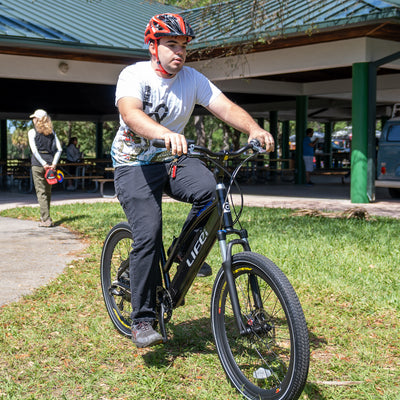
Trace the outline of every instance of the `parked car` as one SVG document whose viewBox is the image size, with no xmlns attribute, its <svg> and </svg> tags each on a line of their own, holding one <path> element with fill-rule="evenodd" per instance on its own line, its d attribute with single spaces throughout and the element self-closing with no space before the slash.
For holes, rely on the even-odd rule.
<svg viewBox="0 0 400 400">
<path fill-rule="evenodd" d="M 350 148 L 349 147 L 345 147 L 345 145 L 344 141 L 341 141 L 336 140 L 332 141 L 332 152 L 343 153 L 348 153 L 350 152 Z"/>
<path fill-rule="evenodd" d="M 392 118 L 388 120 L 383 129 L 378 143 L 377 162 L 377 178 L 375 182 L 375 187 L 387 187 L 391 196 L 395 198 L 400 198 L 400 104 L 396 104 L 393 108 Z"/>
</svg>

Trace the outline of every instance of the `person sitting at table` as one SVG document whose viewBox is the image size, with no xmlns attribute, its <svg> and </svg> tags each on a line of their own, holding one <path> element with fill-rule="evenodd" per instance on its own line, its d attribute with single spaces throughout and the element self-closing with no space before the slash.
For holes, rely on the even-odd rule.
<svg viewBox="0 0 400 400">
<path fill-rule="evenodd" d="M 68 163 L 77 163 L 82 161 L 83 153 L 79 150 L 78 141 L 77 137 L 71 137 L 69 141 L 69 143 L 66 149 L 66 158 Z M 71 176 L 75 176 L 76 172 L 76 166 L 72 165 L 70 166 L 69 166 L 68 170 Z M 67 190 L 74 190 L 75 188 L 72 182 L 72 180 L 67 180 L 68 183 Z"/>
</svg>

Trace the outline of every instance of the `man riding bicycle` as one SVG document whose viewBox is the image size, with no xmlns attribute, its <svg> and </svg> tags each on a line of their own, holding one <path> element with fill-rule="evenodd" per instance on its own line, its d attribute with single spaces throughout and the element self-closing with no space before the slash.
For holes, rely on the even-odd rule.
<svg viewBox="0 0 400 400">
<path fill-rule="evenodd" d="M 129 262 L 132 310 L 132 339 L 137 347 L 148 347 L 162 342 L 162 336 L 152 328 L 152 324 L 156 318 L 156 288 L 161 285 L 161 275 L 159 267 L 159 260 L 162 235 L 162 192 L 177 200 L 191 203 L 192 207 L 184 226 L 190 223 L 197 213 L 213 200 L 215 193 L 215 178 L 200 159 L 186 157 L 187 145 L 183 132 L 196 104 L 201 105 L 224 122 L 249 136 L 249 140 L 256 139 L 270 152 L 274 147 L 273 136 L 258 125 L 248 113 L 231 101 L 203 75 L 191 68 L 184 66 L 186 55 L 186 46 L 195 36 L 189 24 L 179 14 L 161 14 L 152 17 L 145 30 L 145 43 L 149 45 L 150 61 L 136 63 L 125 68 L 120 74 L 116 89 L 116 102 L 120 115 L 120 126 L 113 142 L 111 153 L 115 170 L 115 189 L 132 231 L 134 240 Z M 161 149 L 152 146 L 152 139 L 164 139 L 166 148 Z M 206 265 L 199 272 L 204 276 L 211 274 Z"/>
</svg>

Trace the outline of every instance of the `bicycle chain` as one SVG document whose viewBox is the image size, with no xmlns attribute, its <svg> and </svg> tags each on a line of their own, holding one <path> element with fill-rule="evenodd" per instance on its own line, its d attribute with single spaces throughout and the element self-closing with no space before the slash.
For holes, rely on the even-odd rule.
<svg viewBox="0 0 400 400">
<path fill-rule="evenodd" d="M 173 304 L 172 298 L 169 292 L 162 287 L 157 287 L 157 309 L 160 310 L 161 308 L 161 302 L 164 306 L 164 322 L 167 323 L 169 322 L 172 316 Z"/>
</svg>

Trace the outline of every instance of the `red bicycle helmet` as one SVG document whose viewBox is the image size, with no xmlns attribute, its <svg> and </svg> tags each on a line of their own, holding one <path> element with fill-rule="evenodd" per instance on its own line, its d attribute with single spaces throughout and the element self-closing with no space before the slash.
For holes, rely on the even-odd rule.
<svg viewBox="0 0 400 400">
<path fill-rule="evenodd" d="M 195 37 L 194 32 L 190 25 L 178 14 L 166 13 L 157 15 L 151 18 L 145 30 L 144 39 L 146 45 L 151 41 L 154 43 L 155 47 L 156 56 L 158 67 L 156 70 L 167 76 L 173 76 L 163 68 L 158 56 L 158 39 L 167 36 L 182 36 L 187 37 L 187 42 L 189 42 Z"/>
<path fill-rule="evenodd" d="M 155 16 L 151 18 L 145 30 L 144 40 L 147 45 L 151 40 L 157 41 L 160 37 L 167 36 L 185 36 L 188 38 L 188 42 L 195 38 L 194 32 L 190 25 L 179 15 L 170 13 L 163 13 Z"/>
</svg>

